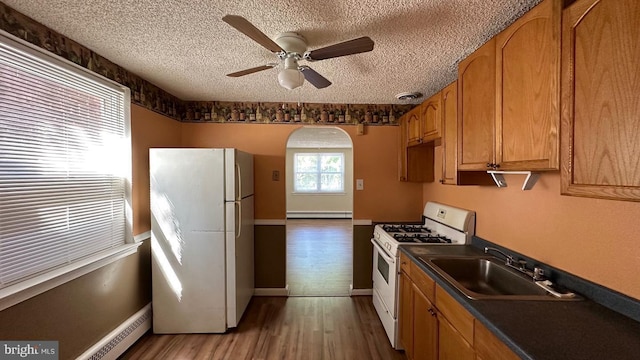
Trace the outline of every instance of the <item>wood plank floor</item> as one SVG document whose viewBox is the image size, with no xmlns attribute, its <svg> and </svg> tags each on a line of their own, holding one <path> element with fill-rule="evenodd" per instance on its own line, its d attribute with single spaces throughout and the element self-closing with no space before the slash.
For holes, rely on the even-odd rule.
<svg viewBox="0 0 640 360">
<path fill-rule="evenodd" d="M 290 296 L 349 296 L 350 287 L 352 280 L 353 227 L 351 219 L 288 219 L 287 224 L 287 280 Z"/>
<path fill-rule="evenodd" d="M 373 306 L 370 296 L 352 297 L 254 297 L 238 327 L 226 334 L 202 334 L 156 335 L 147 333 L 124 354 L 120 359 L 231 359 L 308 359 L 383 360 L 406 359 L 403 352 L 394 350 L 391 346 Z"/>
</svg>

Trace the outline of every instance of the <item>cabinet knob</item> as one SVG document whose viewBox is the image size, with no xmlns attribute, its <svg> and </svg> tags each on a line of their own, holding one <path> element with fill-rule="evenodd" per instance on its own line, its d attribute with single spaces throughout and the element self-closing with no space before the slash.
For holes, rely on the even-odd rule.
<svg viewBox="0 0 640 360">
<path fill-rule="evenodd" d="M 439 181 L 442 185 L 444 183 L 444 179 L 439 179 Z"/>
<path fill-rule="evenodd" d="M 500 168 L 500 164 L 495 164 L 493 165 L 494 169 L 496 169 Z"/>
<path fill-rule="evenodd" d="M 491 163 L 487 163 L 486 166 L 488 168 L 492 168 L 493 166 L 493 164 Z"/>
</svg>

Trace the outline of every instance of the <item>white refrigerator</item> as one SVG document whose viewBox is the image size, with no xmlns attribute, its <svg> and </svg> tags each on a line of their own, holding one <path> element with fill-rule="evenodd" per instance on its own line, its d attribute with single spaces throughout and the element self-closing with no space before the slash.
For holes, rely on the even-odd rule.
<svg viewBox="0 0 640 360">
<path fill-rule="evenodd" d="M 150 188 L 151 228 L 153 329 L 155 333 L 223 333 L 229 328 L 236 327 L 254 293 L 254 233 L 253 156 L 234 149 L 195 149 L 159 148 L 150 150 Z"/>
</svg>

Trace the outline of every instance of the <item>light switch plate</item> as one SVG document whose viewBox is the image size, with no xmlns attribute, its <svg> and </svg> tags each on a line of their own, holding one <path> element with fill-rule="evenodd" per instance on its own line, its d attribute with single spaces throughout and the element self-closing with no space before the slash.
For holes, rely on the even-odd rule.
<svg viewBox="0 0 640 360">
<path fill-rule="evenodd" d="M 356 190 L 364 190 L 364 180 L 362 179 L 357 179 L 356 182 Z"/>
<path fill-rule="evenodd" d="M 279 181 L 280 175 L 280 174 L 278 170 L 274 170 L 272 173 L 272 181 Z"/>
</svg>

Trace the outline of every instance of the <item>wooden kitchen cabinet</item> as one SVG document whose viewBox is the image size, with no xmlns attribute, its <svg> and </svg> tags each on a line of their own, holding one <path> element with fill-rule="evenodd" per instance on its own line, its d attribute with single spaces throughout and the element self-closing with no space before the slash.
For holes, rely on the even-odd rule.
<svg viewBox="0 0 640 360">
<path fill-rule="evenodd" d="M 433 141 L 439 141 L 442 136 L 441 102 L 442 101 L 440 91 L 428 99 L 423 102 L 420 107 L 421 119 L 421 142 L 425 143 Z"/>
<path fill-rule="evenodd" d="M 499 164 L 501 170 L 559 170 L 559 157 L 558 150 L 559 140 L 558 131 L 560 120 L 560 92 L 559 88 L 560 70 L 560 34 L 561 0 L 545 0 L 524 15 L 496 36 L 496 139 L 495 164 Z"/>
<path fill-rule="evenodd" d="M 561 194 L 622 200 L 640 201 L 640 137 L 637 132 L 640 127 L 640 82 L 638 76 L 640 68 L 640 4 L 637 0 L 578 0 L 563 11 L 562 40 L 562 62 L 561 89 L 562 93 L 561 152 Z"/>
<path fill-rule="evenodd" d="M 559 102 L 560 22 L 561 0 L 545 0 L 524 15 L 460 63 L 459 67 L 458 90 L 459 131 L 458 140 L 458 170 L 555 170 L 559 168 L 558 154 Z"/>
<path fill-rule="evenodd" d="M 475 321 L 474 343 L 477 359 L 506 360 L 519 360 L 519 357 L 483 325 L 479 322 Z"/>
<path fill-rule="evenodd" d="M 443 184 L 458 185 L 495 185 L 491 177 L 484 171 L 458 171 L 457 162 L 458 124 L 457 97 L 457 81 L 454 81 L 440 92 L 441 99 L 442 137 L 442 175 L 440 181 Z"/>
<path fill-rule="evenodd" d="M 411 112 L 404 115 L 399 119 L 400 129 L 398 166 L 399 172 L 399 180 L 409 182 L 430 182 L 434 181 L 434 149 L 433 144 L 421 144 L 414 146 L 409 146 L 408 136 L 409 132 L 409 121 L 412 117 Z"/>
<path fill-rule="evenodd" d="M 402 271 L 400 278 L 400 296 L 399 337 L 401 342 L 409 359 L 413 359 L 414 354 L 413 351 L 413 340 L 414 314 L 413 307 L 414 309 L 413 284 L 406 272 Z"/>
<path fill-rule="evenodd" d="M 433 290 L 436 283 L 402 254 L 401 254 L 401 273 L 400 316 L 399 323 L 400 338 L 408 358 L 414 360 L 437 360 L 437 351 L 438 327 L 435 308 L 430 301 L 433 297 Z M 410 263 L 410 266 L 402 267 L 403 261 Z"/>
<path fill-rule="evenodd" d="M 407 133 L 406 142 L 407 140 L 407 146 L 411 146 L 418 145 L 422 143 L 421 121 L 421 110 L 420 106 L 416 106 L 406 114 L 406 121 L 407 125 L 406 129 Z"/>
<path fill-rule="evenodd" d="M 438 360 L 475 360 L 475 352 L 472 346 L 464 340 L 464 339 L 448 321 L 445 317 L 439 316 L 438 319 L 438 329 L 439 333 L 438 342 Z"/>
<path fill-rule="evenodd" d="M 413 287 L 413 306 L 414 312 L 413 335 L 413 355 L 412 359 L 417 360 L 434 360 L 438 359 L 438 322 L 435 308 L 424 293 L 414 284 Z"/>
<path fill-rule="evenodd" d="M 487 170 L 487 165 L 494 162 L 495 83 L 495 38 L 493 38 L 459 63 L 458 79 L 458 170 Z"/>
</svg>

